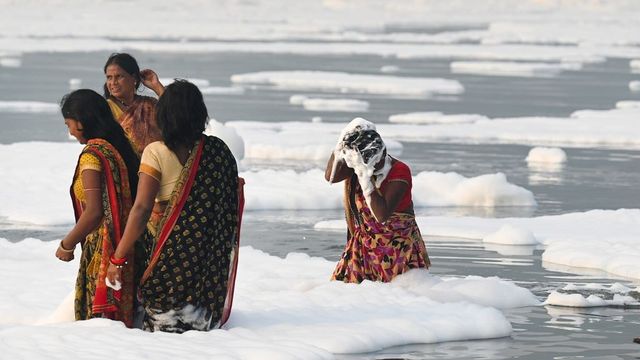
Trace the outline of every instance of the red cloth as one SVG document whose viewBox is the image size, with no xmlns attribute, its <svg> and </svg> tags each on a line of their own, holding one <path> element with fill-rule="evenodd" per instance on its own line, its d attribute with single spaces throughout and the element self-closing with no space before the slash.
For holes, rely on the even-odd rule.
<svg viewBox="0 0 640 360">
<path fill-rule="evenodd" d="M 403 212 L 409 208 L 412 204 L 412 178 L 410 168 L 404 163 L 396 159 L 386 178 L 382 183 L 380 187 L 381 192 L 384 194 L 389 182 L 396 180 L 396 181 L 400 180 L 406 182 L 408 185 L 408 189 L 399 203 L 397 207 L 394 211 L 397 212 Z"/>
</svg>

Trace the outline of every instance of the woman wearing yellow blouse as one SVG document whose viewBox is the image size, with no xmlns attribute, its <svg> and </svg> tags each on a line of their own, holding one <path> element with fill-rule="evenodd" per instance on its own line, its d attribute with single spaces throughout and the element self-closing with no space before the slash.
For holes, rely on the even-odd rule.
<svg viewBox="0 0 640 360">
<path fill-rule="evenodd" d="M 150 143 L 161 139 L 160 131 L 157 125 L 155 111 L 156 99 L 151 97 L 139 95 L 136 93 L 141 83 L 152 90 L 159 96 L 164 92 L 164 87 L 160 82 L 158 76 L 153 70 L 147 69 L 141 71 L 135 58 L 126 53 L 114 53 L 108 59 L 104 67 L 106 81 L 104 85 L 104 93 L 114 118 L 122 126 L 136 153 L 139 157 L 146 146 Z"/>
<path fill-rule="evenodd" d="M 133 270 L 131 266 L 123 267 L 123 279 L 121 288 L 117 289 L 108 288 L 106 282 L 106 271 L 113 251 L 118 244 L 128 217 L 138 180 L 136 172 L 139 165 L 139 161 L 125 135 L 123 130 L 113 118 L 107 102 L 97 93 L 91 90 L 83 89 L 72 92 L 62 99 L 62 113 L 70 134 L 85 146 L 80 155 L 72 183 L 71 194 L 76 220 L 76 224 L 68 234 L 62 239 L 55 255 L 62 261 L 73 261 L 75 247 L 80 242 L 82 251 L 76 285 L 74 308 L 76 321 L 99 317 L 121 320 L 128 326 L 133 326 L 133 297 L 134 293 Z"/>
<path fill-rule="evenodd" d="M 233 293 L 233 282 L 237 257 L 240 217 L 242 206 L 236 161 L 226 144 L 217 137 L 203 135 L 208 119 L 208 114 L 202 95 L 196 86 L 186 81 L 178 80 L 168 86 L 158 102 L 158 122 L 162 131 L 162 141 L 151 143 L 144 150 L 141 161 L 139 189 L 122 240 L 115 251 L 108 270 L 108 278 L 113 282 L 123 281 L 124 272 L 118 266 L 130 260 L 129 254 L 137 241 L 143 241 L 147 250 L 144 273 L 140 279 L 139 293 L 143 310 L 143 329 L 150 331 L 184 332 L 190 330 L 209 330 L 222 326 L 228 317 Z"/>
</svg>

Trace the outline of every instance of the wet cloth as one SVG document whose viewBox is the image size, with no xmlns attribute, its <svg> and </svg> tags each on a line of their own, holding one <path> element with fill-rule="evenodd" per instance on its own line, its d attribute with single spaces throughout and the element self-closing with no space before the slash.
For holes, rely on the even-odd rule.
<svg viewBox="0 0 640 360">
<path fill-rule="evenodd" d="M 396 211 L 383 223 L 378 222 L 369 208 L 355 176 L 345 181 L 345 213 L 348 226 L 347 243 L 341 258 L 334 271 L 332 279 L 346 282 L 359 283 L 366 280 L 389 282 L 396 276 L 414 268 L 428 268 L 430 263 L 424 242 L 413 214 Z M 396 160 L 384 182 L 405 181 L 411 188 L 411 174 L 403 169 L 406 165 Z"/>
<path fill-rule="evenodd" d="M 83 320 L 100 317 L 123 321 L 128 327 L 132 327 L 133 317 L 134 283 L 134 270 L 132 264 L 125 265 L 122 274 L 122 286 L 119 292 L 107 287 L 105 281 L 110 258 L 122 235 L 132 204 L 127 168 L 122 158 L 115 148 L 105 140 L 93 139 L 88 141 L 79 158 L 71 188 L 71 194 L 76 220 L 80 218 L 84 205 L 85 194 L 82 186 L 81 173 L 85 170 L 95 170 L 100 172 L 102 197 L 103 217 L 98 228 L 91 232 L 81 244 L 82 251 L 76 285 L 74 307 L 76 320 Z"/>
<path fill-rule="evenodd" d="M 157 124 L 155 106 L 157 102 L 155 98 L 144 96 L 136 96 L 132 103 L 124 112 L 113 99 L 106 99 L 114 117 L 124 130 L 126 135 L 139 159 L 146 145 L 161 139 L 161 132 Z"/>
<path fill-rule="evenodd" d="M 141 280 L 140 295 L 144 311 L 144 329 L 150 331 L 184 332 L 190 330 L 208 330 L 219 327 L 224 321 L 225 304 L 230 305 L 229 292 L 230 276 L 236 263 L 238 247 L 239 219 L 238 173 L 235 159 L 224 142 L 216 137 L 208 136 L 198 141 L 184 167 L 176 184 L 163 216 L 155 226 L 157 231 L 147 232 L 144 238 L 148 254 L 146 268 Z"/>
</svg>

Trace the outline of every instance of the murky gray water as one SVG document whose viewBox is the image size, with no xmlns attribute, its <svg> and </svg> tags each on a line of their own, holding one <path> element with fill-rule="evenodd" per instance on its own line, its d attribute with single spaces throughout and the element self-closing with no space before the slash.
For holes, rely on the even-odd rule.
<svg viewBox="0 0 640 360">
<path fill-rule="evenodd" d="M 367 95 L 355 96 L 372 104 L 365 117 L 376 122 L 386 122 L 389 115 L 414 111 L 440 111 L 446 113 L 477 113 L 492 117 L 536 115 L 566 116 L 578 109 L 610 109 L 618 101 L 640 97 L 628 92 L 627 84 L 632 79 L 627 60 L 611 60 L 603 64 L 588 65 L 581 72 L 567 72 L 556 78 L 544 79 L 493 77 L 449 74 L 447 61 L 415 60 L 393 60 L 372 56 L 331 57 L 257 54 L 178 54 L 134 53 L 142 66 L 153 68 L 163 77 L 181 76 L 208 79 L 212 86 L 229 86 L 231 74 L 270 70 L 320 70 L 378 74 L 382 65 L 400 66 L 397 76 L 443 77 L 460 80 L 467 90 L 457 98 L 421 99 L 396 99 Z M 402 159 L 410 165 L 414 173 L 427 170 L 444 172 L 453 171 L 468 177 L 503 171 L 511 182 L 531 190 L 539 204 L 536 208 L 471 209 L 467 208 L 417 208 L 417 215 L 533 216 L 599 209 L 636 208 L 640 206 L 640 151 L 589 149 L 565 149 L 570 160 L 560 172 L 530 170 L 524 160 L 531 147 L 512 145 L 473 145 L 404 143 Z M 630 339 L 640 335 L 640 310 L 612 308 L 576 309 L 553 307 L 529 307 L 506 311 L 515 333 L 509 338 L 397 347 L 374 353 L 342 356 L 346 359 L 509 359 L 640 359 L 640 345 L 632 344 Z M 433 274 L 496 276 L 513 281 L 532 290 L 543 301 L 551 290 L 563 287 L 567 282 L 630 283 L 622 279 L 611 279 L 605 274 L 582 274 L 576 269 L 554 269 L 540 261 L 540 248 L 518 255 L 503 255 L 477 242 L 446 238 L 428 238 L 427 243 L 434 265 Z M 0 100 L 26 100 L 56 102 L 69 90 L 69 78 L 82 78 L 82 86 L 100 90 L 103 82 L 102 67 L 109 53 L 76 53 L 72 54 L 25 54 L 20 68 L 0 68 Z M 279 256 L 296 251 L 337 261 L 345 241 L 345 234 L 312 230 L 318 220 L 342 218 L 342 212 L 335 211 L 258 211 L 245 213 L 241 242 Z M 256 88 L 241 95 L 206 95 L 206 102 L 211 115 L 220 121 L 239 120 L 279 121 L 304 120 L 320 115 L 324 121 L 349 121 L 354 115 L 328 112 L 311 113 L 289 104 L 288 99 L 293 93 Z M 68 133 L 59 114 L 30 114 L 0 113 L 0 143 L 37 140 L 66 141 Z M 28 236 L 48 240 L 59 239 L 69 228 L 28 228 L 22 225 L 2 223 L 0 219 L 0 236 L 17 242 Z M 310 164 L 290 163 L 254 163 L 256 167 L 303 168 Z"/>
</svg>

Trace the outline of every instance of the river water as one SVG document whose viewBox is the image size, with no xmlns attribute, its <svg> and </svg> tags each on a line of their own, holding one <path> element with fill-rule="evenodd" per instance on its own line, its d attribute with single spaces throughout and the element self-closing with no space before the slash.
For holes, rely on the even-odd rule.
<svg viewBox="0 0 640 360">
<path fill-rule="evenodd" d="M 465 87 L 465 93 L 454 98 L 414 99 L 389 98 L 377 95 L 357 95 L 372 104 L 366 118 L 378 123 L 386 123 L 389 115 L 415 111 L 439 111 L 445 113 L 470 113 L 496 117 L 527 116 L 566 116 L 579 109 L 611 109 L 617 101 L 631 98 L 627 85 L 631 78 L 627 60 L 612 59 L 604 63 L 588 65 L 581 71 L 564 73 L 554 78 L 516 78 L 450 74 L 447 61 L 421 60 L 391 60 L 375 56 L 304 56 L 280 54 L 248 54 L 226 53 L 208 54 L 134 53 L 142 67 L 154 68 L 162 77 L 206 78 L 214 86 L 230 86 L 231 74 L 272 70 L 319 70 L 377 74 L 382 65 L 397 65 L 400 69 L 396 76 L 442 77 L 459 80 Z M 601 209 L 637 208 L 640 203 L 640 193 L 637 188 L 640 177 L 640 151 L 574 148 L 565 150 L 570 160 L 562 170 L 553 172 L 529 169 L 524 161 L 530 146 L 404 142 L 401 158 L 411 166 L 414 174 L 423 171 L 456 172 L 466 176 L 503 172 L 510 182 L 532 190 L 538 203 L 536 208 L 416 208 L 418 215 L 466 215 L 496 217 L 526 217 Z M 515 332 L 508 338 L 396 347 L 374 353 L 338 356 L 347 359 L 640 359 L 640 346 L 630 342 L 634 336 L 640 336 L 640 309 L 604 308 L 578 309 L 542 306 L 506 310 Z M 529 289 L 543 301 L 551 291 L 570 283 L 620 283 L 630 286 L 639 285 L 628 280 L 611 278 L 607 274 L 554 267 L 541 262 L 541 248 L 521 253 L 486 248 L 481 242 L 460 239 L 428 237 L 426 241 L 433 264 L 432 274 L 495 276 L 513 281 Z M 21 68 L 0 68 L 0 100 L 57 102 L 69 89 L 69 78 L 81 79 L 83 86 L 99 90 L 103 84 L 102 67 L 109 53 L 35 53 L 23 55 Z M 345 234 L 313 230 L 317 221 L 343 217 L 339 210 L 324 211 L 250 211 L 245 213 L 241 242 L 279 257 L 294 251 L 334 260 L 338 259 L 345 241 Z M 218 120 L 303 121 L 319 115 L 326 122 L 347 122 L 353 117 L 349 114 L 330 112 L 309 113 L 300 107 L 290 106 L 288 98 L 295 93 L 257 87 L 238 95 L 205 95 L 210 115 Z M 35 140 L 69 141 L 63 119 L 58 114 L 8 113 L 0 113 L 0 144 Z M 0 236 L 17 242 L 29 236 L 45 240 L 59 239 L 70 227 L 37 228 L 0 221 Z M 276 162 L 244 161 L 243 168 L 307 169 L 325 164 L 288 161 Z"/>
</svg>

